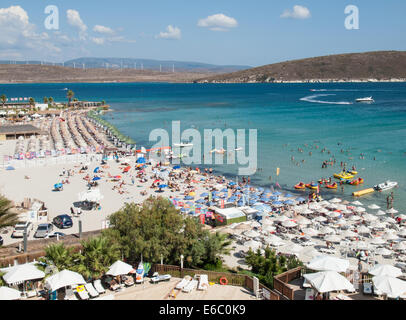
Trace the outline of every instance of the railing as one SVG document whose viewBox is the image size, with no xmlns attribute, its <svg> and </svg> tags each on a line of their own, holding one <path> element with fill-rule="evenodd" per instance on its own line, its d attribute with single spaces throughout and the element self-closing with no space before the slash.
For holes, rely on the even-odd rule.
<svg viewBox="0 0 406 320">
<path fill-rule="evenodd" d="M 294 292 L 295 290 L 288 285 L 288 283 L 295 279 L 300 278 L 302 274 L 302 267 L 299 267 L 292 269 L 285 272 L 274 277 L 273 285 L 274 289 L 275 290 L 283 296 L 290 300 L 294 300 Z"/>
</svg>

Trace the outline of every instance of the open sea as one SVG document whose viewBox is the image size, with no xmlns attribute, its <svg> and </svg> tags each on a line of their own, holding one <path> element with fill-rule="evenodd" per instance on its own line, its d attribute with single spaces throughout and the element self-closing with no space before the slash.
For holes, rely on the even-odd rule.
<svg viewBox="0 0 406 320">
<path fill-rule="evenodd" d="M 359 172 L 357 176 L 365 179 L 364 185 L 356 186 L 345 185 L 344 194 L 340 189 L 332 191 L 322 188 L 322 194 L 325 198 L 340 197 L 354 202 L 351 193 L 388 180 L 398 181 L 399 187 L 394 190 L 394 207 L 402 213 L 406 213 L 406 83 L 347 83 L 325 84 L 181 84 L 153 83 L 63 84 L 22 84 L 0 85 L 0 94 L 5 93 L 9 97 L 32 97 L 41 102 L 44 96 L 51 96 L 57 101 L 67 101 L 65 87 L 73 90 L 77 99 L 92 101 L 105 100 L 114 110 L 103 117 L 138 142 L 137 146 L 151 147 L 155 142 L 149 142 L 149 134 L 153 129 L 162 128 L 171 132 L 171 121 L 181 120 L 181 129 L 195 128 L 202 132 L 206 129 L 257 129 L 258 170 L 251 178 L 251 184 L 269 187 L 277 182 L 290 193 L 307 195 L 307 191 L 295 191 L 293 186 L 300 181 L 307 183 L 331 176 L 341 171 L 340 162 L 346 162 L 348 170 L 354 165 Z M 374 193 L 358 198 L 364 205 L 375 203 L 386 210 L 386 197 L 390 192 Z M 237 172 L 237 165 L 213 165 L 213 169 L 235 179 Z M 371 96 L 376 100 L 373 104 L 355 103 L 354 99 Z M 336 165 L 321 169 L 322 161 L 336 158 Z M 276 168 L 280 168 L 280 175 L 276 176 Z M 367 212 L 374 213 L 374 209 Z"/>
</svg>

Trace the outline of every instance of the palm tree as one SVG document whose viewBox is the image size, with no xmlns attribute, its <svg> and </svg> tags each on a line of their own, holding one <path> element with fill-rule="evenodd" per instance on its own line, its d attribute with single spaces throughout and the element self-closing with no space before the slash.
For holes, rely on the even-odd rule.
<svg viewBox="0 0 406 320">
<path fill-rule="evenodd" d="M 48 104 L 49 101 L 47 97 L 44 97 L 43 100 L 44 104 Z"/>
<path fill-rule="evenodd" d="M 57 244 L 52 244 L 45 248 L 45 257 L 39 259 L 39 261 L 48 265 L 52 265 L 56 267 L 60 271 L 71 268 L 74 263 L 78 255 L 74 252 L 72 248 L 68 248 L 62 243 L 55 243 Z"/>
<path fill-rule="evenodd" d="M 12 205 L 11 201 L 4 197 L 5 196 L 0 196 L 0 229 L 5 228 L 3 227 L 13 226 L 17 223 L 19 222 L 18 215 L 17 213 L 11 211 Z"/>
<path fill-rule="evenodd" d="M 32 108 L 34 108 L 35 104 L 35 99 L 31 97 L 29 99 L 29 103 Z"/>
<path fill-rule="evenodd" d="M 7 100 L 7 98 L 5 94 L 3 94 L 0 96 L 0 100 L 2 101 L 3 108 Z"/>
<path fill-rule="evenodd" d="M 102 236 L 89 239 L 81 242 L 83 248 L 81 253 L 79 257 L 79 262 L 74 265 L 74 271 L 80 273 L 87 279 L 97 279 L 106 273 L 111 265 L 120 258 L 120 252 L 119 247 L 115 244 L 113 244 L 105 237 Z"/>
<path fill-rule="evenodd" d="M 53 97 L 49 97 L 49 99 L 48 100 L 51 105 L 52 105 L 54 101 Z"/>
<path fill-rule="evenodd" d="M 72 90 L 68 90 L 67 95 L 68 100 L 68 104 L 69 106 L 71 105 L 71 101 L 74 96 L 74 92 Z"/>
</svg>

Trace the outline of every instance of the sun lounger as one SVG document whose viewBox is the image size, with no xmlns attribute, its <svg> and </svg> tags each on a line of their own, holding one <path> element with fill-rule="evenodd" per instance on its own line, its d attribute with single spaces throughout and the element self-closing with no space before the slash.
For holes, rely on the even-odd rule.
<svg viewBox="0 0 406 320">
<path fill-rule="evenodd" d="M 199 281 L 198 290 L 207 290 L 208 286 L 209 286 L 208 279 L 208 275 L 203 274 L 201 275 L 200 276 Z"/>
<path fill-rule="evenodd" d="M 314 298 L 314 289 L 308 288 L 307 288 L 305 292 L 305 300 L 314 300 L 315 296 Z"/>
<path fill-rule="evenodd" d="M 78 286 L 76 289 L 76 291 L 79 296 L 81 300 L 86 300 L 90 299 L 89 295 L 84 286 Z"/>
<path fill-rule="evenodd" d="M 93 287 L 92 283 L 87 283 L 86 282 L 85 287 L 88 292 L 90 296 L 90 297 L 94 298 L 99 296 L 99 294 L 95 288 Z"/>
<path fill-rule="evenodd" d="M 99 294 L 105 293 L 106 291 L 103 287 L 101 283 L 101 280 L 99 279 L 97 280 L 96 280 L 93 282 L 94 286 L 95 290 L 96 289 Z"/>
<path fill-rule="evenodd" d="M 197 285 L 198 285 L 198 281 L 194 279 L 190 281 L 182 290 L 184 292 L 189 293 L 193 290 L 196 289 Z"/>
<path fill-rule="evenodd" d="M 124 281 L 125 286 L 129 287 L 130 286 L 134 285 L 135 284 L 134 282 L 134 278 L 131 276 L 126 276 L 125 280 Z"/>
<path fill-rule="evenodd" d="M 191 281 L 191 277 L 189 276 L 187 276 L 181 280 L 176 286 L 175 288 L 181 290 Z"/>
<path fill-rule="evenodd" d="M 73 291 L 72 288 L 67 288 L 66 291 L 65 300 L 78 300 Z"/>
</svg>

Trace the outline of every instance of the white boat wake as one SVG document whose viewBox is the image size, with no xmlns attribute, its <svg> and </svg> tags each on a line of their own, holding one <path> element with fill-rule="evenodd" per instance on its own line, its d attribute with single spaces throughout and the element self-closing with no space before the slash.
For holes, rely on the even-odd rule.
<svg viewBox="0 0 406 320">
<path fill-rule="evenodd" d="M 313 95 L 302 98 L 299 100 L 313 103 L 328 104 L 349 105 L 353 104 L 352 102 L 342 101 L 329 101 L 317 100 L 317 98 L 327 96 L 331 96 L 336 94 L 315 94 L 317 95 Z"/>
</svg>

